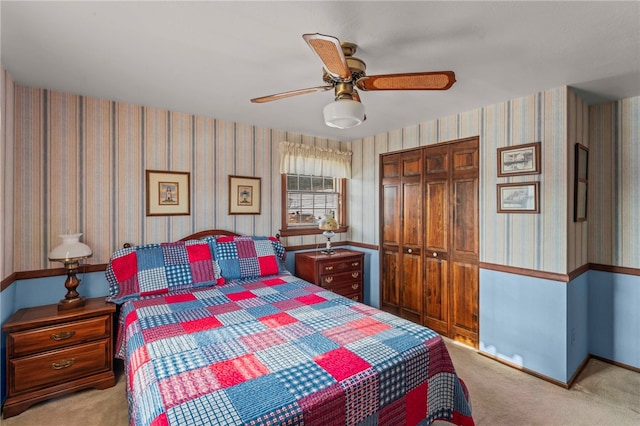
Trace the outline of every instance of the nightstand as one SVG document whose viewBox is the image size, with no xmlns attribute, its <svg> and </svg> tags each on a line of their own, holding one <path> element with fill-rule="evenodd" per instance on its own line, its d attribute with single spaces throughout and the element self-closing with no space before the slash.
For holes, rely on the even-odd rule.
<svg viewBox="0 0 640 426">
<path fill-rule="evenodd" d="M 7 352 L 6 357 L 7 396 L 3 409 L 3 418 L 12 417 L 22 412 L 35 403 L 87 388 L 104 389 L 115 385 L 115 376 L 113 368 L 113 320 L 116 307 L 102 298 L 87 299 L 84 307 L 59 312 L 56 304 L 20 309 L 3 324 L 2 331 L 6 333 Z"/>
<path fill-rule="evenodd" d="M 305 280 L 331 291 L 359 302 L 363 302 L 363 287 L 364 253 L 346 249 L 336 249 L 334 254 L 328 255 L 318 251 L 295 253 L 295 275 Z"/>
</svg>

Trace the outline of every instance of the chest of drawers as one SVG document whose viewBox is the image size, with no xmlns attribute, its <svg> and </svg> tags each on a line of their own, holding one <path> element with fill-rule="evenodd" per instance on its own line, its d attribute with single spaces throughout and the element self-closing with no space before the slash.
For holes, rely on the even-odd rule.
<svg viewBox="0 0 640 426">
<path fill-rule="evenodd" d="M 56 304 L 20 309 L 3 325 L 2 329 L 6 334 L 6 382 L 7 396 L 3 408 L 3 418 L 19 414 L 34 403 L 90 387 L 102 389 L 113 386 L 115 382 L 113 367 L 113 318 L 115 311 L 115 305 L 105 302 L 103 298 L 87 299 L 85 307 L 59 312 Z"/>
<path fill-rule="evenodd" d="M 364 253 L 352 250 L 344 249 L 337 249 L 333 255 L 327 255 L 317 251 L 309 252 L 296 253 L 295 258 L 295 275 L 303 279 L 341 295 L 359 302 L 363 302 L 363 289 Z"/>
</svg>

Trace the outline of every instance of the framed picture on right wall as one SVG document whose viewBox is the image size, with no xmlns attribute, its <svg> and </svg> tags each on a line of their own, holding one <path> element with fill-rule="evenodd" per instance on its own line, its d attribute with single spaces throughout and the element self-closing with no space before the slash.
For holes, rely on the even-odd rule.
<svg viewBox="0 0 640 426">
<path fill-rule="evenodd" d="M 498 148 L 497 153 L 498 177 L 505 177 L 521 175 L 541 174 L 541 142 L 536 142 L 521 145 Z"/>
<path fill-rule="evenodd" d="M 539 182 L 525 182 L 523 183 L 506 183 L 497 185 L 497 209 L 498 213 L 540 213 L 539 200 Z"/>
<path fill-rule="evenodd" d="M 575 148 L 575 171 L 574 194 L 574 222 L 581 222 L 587 220 L 588 204 L 588 160 L 589 148 L 579 143 L 576 143 Z"/>
</svg>

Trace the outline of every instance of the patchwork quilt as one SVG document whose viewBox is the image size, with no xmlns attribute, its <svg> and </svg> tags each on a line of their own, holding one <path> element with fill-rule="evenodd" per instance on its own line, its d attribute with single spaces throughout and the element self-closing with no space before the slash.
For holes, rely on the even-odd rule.
<svg viewBox="0 0 640 426">
<path fill-rule="evenodd" d="M 427 425 L 439 418 L 461 425 L 473 425 L 466 387 L 457 376 L 442 338 L 431 330 L 368 306 L 349 300 L 285 273 L 277 276 L 228 281 L 226 285 L 192 289 L 125 301 L 121 308 L 117 353 L 125 361 L 131 425 Z"/>
</svg>

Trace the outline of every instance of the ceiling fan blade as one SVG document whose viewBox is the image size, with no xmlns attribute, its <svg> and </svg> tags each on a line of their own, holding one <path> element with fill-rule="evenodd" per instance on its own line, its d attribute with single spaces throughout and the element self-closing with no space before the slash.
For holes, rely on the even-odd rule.
<svg viewBox="0 0 640 426">
<path fill-rule="evenodd" d="M 455 75 L 453 71 L 442 71 L 440 72 L 430 72 L 408 73 L 366 76 L 357 80 L 356 85 L 359 89 L 367 91 L 380 90 L 448 90 L 455 82 Z"/>
<path fill-rule="evenodd" d="M 300 95 L 319 92 L 322 92 L 333 89 L 333 86 L 330 85 L 326 86 L 321 86 L 291 91 L 270 95 L 251 99 L 251 103 L 263 103 L 277 100 L 295 96 Z"/>
<path fill-rule="evenodd" d="M 352 75 L 348 66 L 339 40 L 333 36 L 329 36 L 316 33 L 317 34 L 304 34 L 303 38 L 322 62 L 327 73 L 332 77 L 341 81 L 351 81 Z"/>
</svg>

